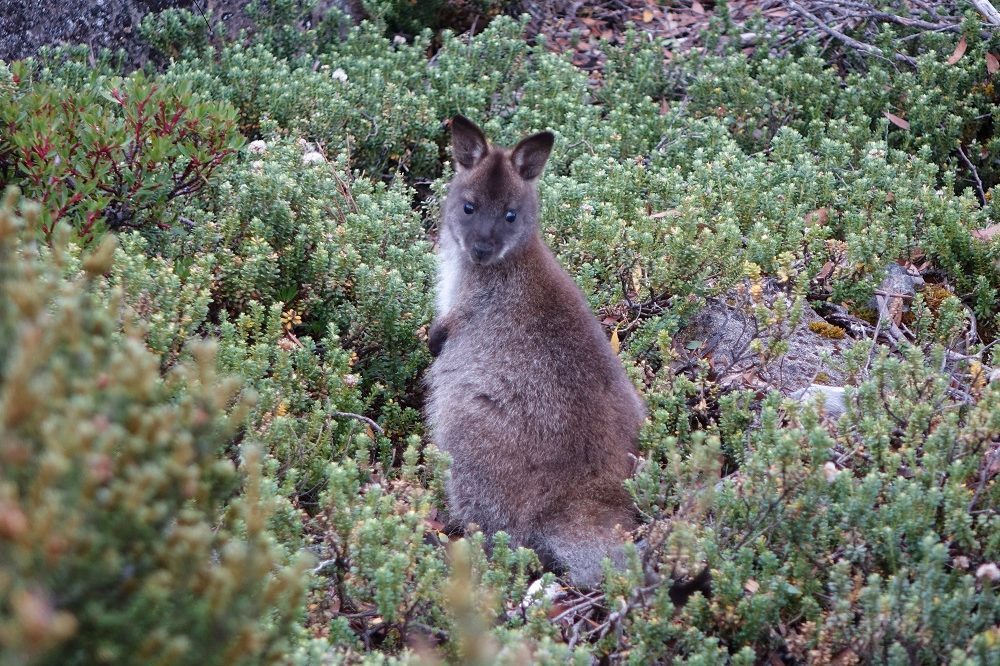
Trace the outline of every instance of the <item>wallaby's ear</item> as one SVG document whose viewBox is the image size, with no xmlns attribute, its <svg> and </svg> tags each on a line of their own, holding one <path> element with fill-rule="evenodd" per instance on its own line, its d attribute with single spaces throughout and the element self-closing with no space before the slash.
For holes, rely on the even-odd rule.
<svg viewBox="0 0 1000 666">
<path fill-rule="evenodd" d="M 516 170 L 525 180 L 533 180 L 539 177 L 550 154 L 555 140 L 553 133 L 544 131 L 525 138 L 515 146 L 511 154 L 511 159 Z"/>
<path fill-rule="evenodd" d="M 457 170 L 470 169 L 480 162 L 486 155 L 488 151 L 488 144 L 485 136 L 478 126 L 467 118 L 461 115 L 456 115 L 451 121 L 452 139 L 452 151 Z"/>
</svg>

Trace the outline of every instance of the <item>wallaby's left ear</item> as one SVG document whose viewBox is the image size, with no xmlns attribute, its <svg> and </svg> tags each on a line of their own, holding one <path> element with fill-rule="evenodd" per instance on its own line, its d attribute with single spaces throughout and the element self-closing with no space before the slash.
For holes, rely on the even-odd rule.
<svg viewBox="0 0 1000 666">
<path fill-rule="evenodd" d="M 552 132 L 544 131 L 528 137 L 519 142 L 511 154 L 511 159 L 516 170 L 525 180 L 533 180 L 539 177 L 551 152 L 555 138 Z"/>
</svg>

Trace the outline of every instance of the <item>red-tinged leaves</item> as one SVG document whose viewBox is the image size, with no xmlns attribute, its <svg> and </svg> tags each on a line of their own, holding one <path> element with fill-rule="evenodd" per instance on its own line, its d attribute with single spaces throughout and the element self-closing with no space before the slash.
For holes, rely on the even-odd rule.
<svg viewBox="0 0 1000 666">
<path fill-rule="evenodd" d="M 805 219 L 806 226 L 823 226 L 829 221 L 829 208 L 823 207 L 806 214 Z"/>
<path fill-rule="evenodd" d="M 1000 69 L 1000 60 L 996 56 L 991 53 L 986 53 L 986 59 L 987 69 L 990 74 L 996 74 Z"/>
<path fill-rule="evenodd" d="M 823 266 L 815 278 L 820 281 L 824 281 L 828 279 L 832 274 L 835 268 L 835 264 L 831 261 L 827 261 Z"/>
<path fill-rule="evenodd" d="M 1000 235 L 1000 224 L 995 224 L 985 228 L 972 231 L 971 234 L 974 238 L 984 241 L 990 241 Z"/>
<path fill-rule="evenodd" d="M 964 34 L 960 39 L 955 49 L 947 61 L 947 64 L 952 65 L 956 64 L 962 57 L 966 51 L 967 47 L 967 42 Z"/>
<path fill-rule="evenodd" d="M 849 664 L 857 663 L 858 655 L 850 648 L 846 648 L 837 654 L 830 662 L 831 666 L 845 666 Z"/>
<path fill-rule="evenodd" d="M 907 130 L 911 127 L 908 121 L 892 113 L 885 111 L 883 114 L 892 124 L 902 129 Z"/>
<path fill-rule="evenodd" d="M 547 619 L 551 620 L 557 617 L 566 611 L 573 607 L 571 604 L 563 602 L 558 602 L 553 604 L 547 615 Z"/>
<path fill-rule="evenodd" d="M 103 87 L 73 98 L 58 98 L 47 90 L 21 99 L 23 113 L 8 127 L 13 137 L 10 153 L 16 160 L 26 193 L 44 204 L 42 228 L 47 237 L 55 220 L 62 218 L 75 227 L 83 239 L 89 239 L 100 223 L 136 228 L 155 219 L 169 200 L 194 194 L 210 182 L 214 172 L 242 141 L 234 131 L 231 112 L 214 104 L 201 104 L 193 111 L 184 90 L 159 89 L 137 74 L 116 87 Z M 119 211 L 108 218 L 103 214 L 106 210 Z"/>
</svg>

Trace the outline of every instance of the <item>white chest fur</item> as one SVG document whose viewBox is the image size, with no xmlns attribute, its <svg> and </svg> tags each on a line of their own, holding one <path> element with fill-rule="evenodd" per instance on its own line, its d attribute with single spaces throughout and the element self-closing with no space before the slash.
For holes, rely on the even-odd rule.
<svg viewBox="0 0 1000 666">
<path fill-rule="evenodd" d="M 453 242 L 448 242 L 443 240 L 438 253 L 438 268 L 435 307 L 437 318 L 445 316 L 452 308 L 456 300 L 461 279 L 461 267 L 458 251 Z"/>
</svg>

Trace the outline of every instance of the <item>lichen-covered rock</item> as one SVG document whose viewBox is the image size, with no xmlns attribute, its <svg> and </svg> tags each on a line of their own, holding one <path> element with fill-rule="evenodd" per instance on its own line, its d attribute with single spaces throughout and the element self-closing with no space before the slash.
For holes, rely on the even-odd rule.
<svg viewBox="0 0 1000 666">
<path fill-rule="evenodd" d="M 817 332 L 817 325 L 829 325 L 808 304 L 802 307 L 801 319 L 775 327 L 757 319 L 747 307 L 746 291 L 732 290 L 719 297 L 711 299 L 707 306 L 694 314 L 677 336 L 675 345 L 679 350 L 698 342 L 697 353 L 710 357 L 712 365 L 724 381 L 739 377 L 741 386 L 745 377 L 752 377 L 751 385 L 757 388 L 771 388 L 785 393 L 802 389 L 816 383 L 839 385 L 845 380 L 841 355 L 854 341 Z M 754 342 L 779 337 L 787 345 L 776 359 L 768 359 L 754 349 Z M 789 300 L 789 294 L 772 280 L 763 280 L 760 297 L 763 302 L 773 304 L 776 299 Z"/>
</svg>

